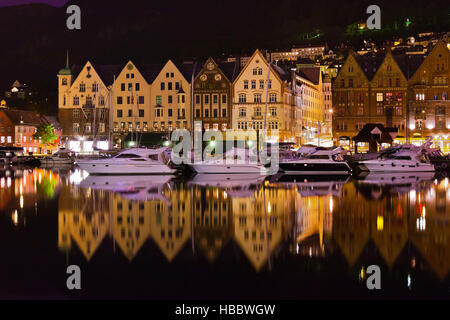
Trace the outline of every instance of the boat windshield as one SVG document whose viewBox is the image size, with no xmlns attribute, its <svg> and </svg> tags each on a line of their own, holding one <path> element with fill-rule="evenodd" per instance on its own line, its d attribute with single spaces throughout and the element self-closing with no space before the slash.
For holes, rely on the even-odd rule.
<svg viewBox="0 0 450 320">
<path fill-rule="evenodd" d="M 309 156 L 309 159 L 319 159 L 328 160 L 329 158 L 329 156 L 327 155 L 313 155 Z"/>
<path fill-rule="evenodd" d="M 141 156 L 135 154 L 123 153 L 125 154 L 120 154 L 117 156 L 115 157 L 118 158 L 141 158 Z"/>
<path fill-rule="evenodd" d="M 396 156 L 395 159 L 398 160 L 412 160 L 410 156 Z"/>
</svg>

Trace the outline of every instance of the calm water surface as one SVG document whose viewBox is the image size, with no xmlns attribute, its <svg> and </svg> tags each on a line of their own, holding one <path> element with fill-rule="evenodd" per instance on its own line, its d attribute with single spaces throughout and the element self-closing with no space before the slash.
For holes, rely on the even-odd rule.
<svg viewBox="0 0 450 320">
<path fill-rule="evenodd" d="M 0 170 L 0 298 L 55 298 L 68 299 L 91 298 L 208 299 L 232 298 L 283 299 L 325 298 L 450 298 L 450 190 L 448 178 L 428 174 L 370 175 L 360 178 L 287 176 L 274 177 L 197 175 L 188 179 L 152 176 L 94 177 L 78 170 L 48 170 L 44 169 Z M 66 267 L 73 264 L 80 265 L 82 272 L 82 291 L 74 292 L 66 289 Z M 382 289 L 375 293 L 366 288 L 366 267 L 373 264 L 379 265 L 382 271 Z"/>
</svg>

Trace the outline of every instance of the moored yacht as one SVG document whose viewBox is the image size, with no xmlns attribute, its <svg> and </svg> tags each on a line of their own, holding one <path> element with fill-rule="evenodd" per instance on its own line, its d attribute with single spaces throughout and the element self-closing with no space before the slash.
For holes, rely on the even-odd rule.
<svg viewBox="0 0 450 320">
<path fill-rule="evenodd" d="M 339 147 L 332 149 L 321 147 L 316 147 L 312 149 L 309 146 L 307 152 L 301 148 L 297 151 L 297 155 L 295 157 L 287 159 L 282 159 L 279 164 L 280 169 L 285 173 L 292 174 L 349 174 L 352 170 L 343 157 L 345 150 Z"/>
<path fill-rule="evenodd" d="M 40 159 L 39 160 L 41 165 L 45 167 L 52 166 L 59 166 L 57 165 L 69 166 L 73 164 L 74 162 L 74 154 L 70 150 L 63 148 L 61 148 L 61 149 L 53 154 L 54 155 L 44 157 Z"/>
<path fill-rule="evenodd" d="M 251 154 L 251 150 L 245 149 L 232 148 L 228 151 L 223 153 L 223 157 L 217 158 L 211 158 L 191 164 L 192 169 L 201 174 L 257 174 L 266 175 L 268 171 L 265 166 L 257 161 L 257 156 Z"/>
<path fill-rule="evenodd" d="M 361 161 L 359 163 L 359 167 L 363 170 L 373 172 L 434 172 L 435 170 L 434 165 L 429 160 L 426 155 L 419 151 L 413 149 L 409 150 L 402 150 L 396 153 L 381 156 L 376 159 Z"/>
<path fill-rule="evenodd" d="M 159 175 L 163 174 L 174 174 L 177 170 L 170 168 L 170 162 L 166 154 L 169 150 L 166 148 L 151 149 L 145 148 L 133 148 L 131 149 L 123 150 L 116 156 L 111 158 L 91 160 L 81 160 L 77 161 L 78 166 L 82 169 L 93 175 L 128 175 L 139 174 L 148 175 L 155 174 Z"/>
</svg>

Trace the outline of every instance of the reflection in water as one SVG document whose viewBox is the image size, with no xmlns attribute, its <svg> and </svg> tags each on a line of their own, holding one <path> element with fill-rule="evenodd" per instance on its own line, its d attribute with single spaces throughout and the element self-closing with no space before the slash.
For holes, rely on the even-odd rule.
<svg viewBox="0 0 450 320">
<path fill-rule="evenodd" d="M 448 178 L 436 179 L 431 174 L 371 174 L 353 179 L 347 177 L 275 176 L 267 178 L 256 175 L 235 175 L 227 177 L 212 175 L 197 175 L 187 181 L 163 176 L 137 176 L 115 177 L 87 176 L 82 172 L 57 172 L 41 169 L 30 171 L 2 171 L 0 177 L 0 210 L 11 218 L 11 224 L 25 227 L 26 221 L 23 209 L 35 207 L 37 201 L 58 196 L 58 248 L 64 252 L 79 248 L 87 261 L 91 260 L 105 239 L 110 239 L 114 245 L 108 250 L 119 252 L 132 262 L 139 253 L 145 255 L 148 248 L 143 248 L 148 241 L 154 243 L 168 262 L 173 264 L 178 255 L 183 262 L 190 258 L 179 253 L 189 251 L 191 256 L 199 254 L 212 264 L 223 254 L 231 254 L 224 249 L 230 245 L 237 247 L 257 272 L 264 270 L 276 271 L 275 267 L 286 260 L 277 258 L 286 254 L 304 259 L 330 259 L 337 256 L 344 257 L 349 268 L 363 279 L 368 261 L 375 262 L 395 271 L 397 264 L 407 265 L 411 269 L 432 270 L 442 281 L 449 275 L 450 261 L 450 236 L 449 221 L 450 193 Z M 412 280 L 408 273 L 409 286 Z"/>
</svg>

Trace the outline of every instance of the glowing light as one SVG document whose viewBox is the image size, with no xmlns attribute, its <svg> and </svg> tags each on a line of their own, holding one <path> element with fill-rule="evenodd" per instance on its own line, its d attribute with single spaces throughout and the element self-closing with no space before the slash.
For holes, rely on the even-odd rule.
<svg viewBox="0 0 450 320">
<path fill-rule="evenodd" d="M 267 208 L 269 215 L 271 212 L 271 208 L 272 210 L 270 200 L 268 203 L 268 208 Z"/>
<path fill-rule="evenodd" d="M 163 144 L 163 146 L 168 147 L 169 145 L 169 141 L 164 141 Z"/>
<path fill-rule="evenodd" d="M 383 216 L 377 216 L 377 229 L 378 231 L 382 231 L 384 227 L 384 221 Z"/>
<path fill-rule="evenodd" d="M 12 215 L 12 221 L 14 225 L 17 225 L 18 223 L 18 213 L 16 209 Z"/>
<path fill-rule="evenodd" d="M 409 130 L 414 130 L 415 129 L 415 125 L 414 124 L 410 124 L 409 128 L 411 129 Z"/>
<path fill-rule="evenodd" d="M 329 208 L 331 214 L 333 211 L 334 204 L 333 199 L 334 198 L 330 197 L 329 202 Z"/>
<path fill-rule="evenodd" d="M 364 279 L 365 274 L 364 269 L 364 267 L 362 267 L 360 271 L 360 275 L 359 273 L 360 279 Z"/>
<path fill-rule="evenodd" d="M 407 279 L 407 284 L 408 288 L 411 288 L 411 278 L 410 274 L 408 274 Z"/>
<path fill-rule="evenodd" d="M 20 208 L 23 209 L 24 205 L 24 198 L 22 194 L 20 197 Z"/>
<path fill-rule="evenodd" d="M 416 229 L 419 231 L 424 231 L 426 228 L 426 219 L 423 217 L 421 217 L 416 220 Z"/>
<path fill-rule="evenodd" d="M 430 130 L 434 129 L 434 125 L 430 124 L 429 125 L 428 123 L 427 128 Z"/>
</svg>

